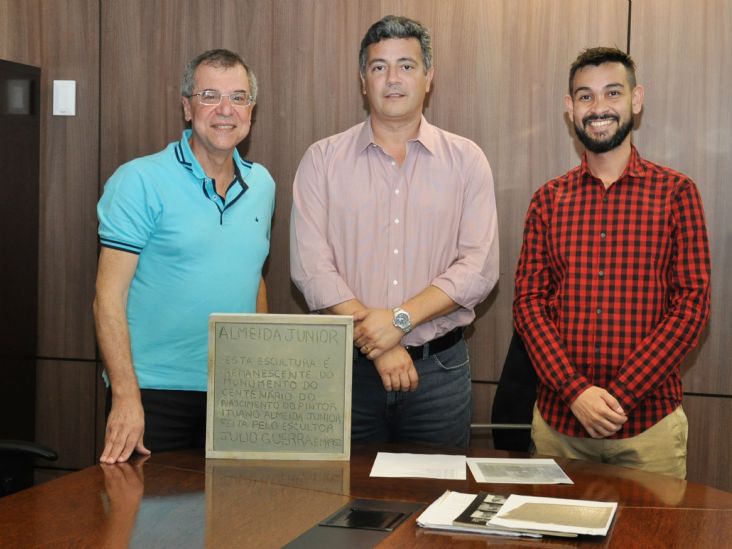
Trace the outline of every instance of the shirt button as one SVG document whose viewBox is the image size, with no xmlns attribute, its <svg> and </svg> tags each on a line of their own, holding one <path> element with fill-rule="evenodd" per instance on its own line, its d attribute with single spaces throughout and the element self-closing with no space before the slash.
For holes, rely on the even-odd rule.
<svg viewBox="0 0 732 549">
<path fill-rule="evenodd" d="M 393 252 L 396 256 L 399 252 L 399 250 L 398 249 L 394 249 Z"/>
<path fill-rule="evenodd" d="M 604 271 L 602 270 L 601 269 L 598 273 L 599 277 L 604 277 Z"/>
<path fill-rule="evenodd" d="M 395 194 L 398 194 L 396 195 L 400 194 L 400 190 L 399 189 L 395 189 Z"/>
<path fill-rule="evenodd" d="M 395 218 L 394 222 L 395 224 L 399 224 L 399 222 L 400 222 L 398 218 Z"/>
<path fill-rule="evenodd" d="M 601 315 L 602 311 L 602 309 L 601 308 L 597 308 L 596 313 L 598 314 L 596 315 Z"/>
<path fill-rule="evenodd" d="M 396 286 L 398 285 L 398 281 L 397 280 L 393 280 L 392 283 L 395 287 Z"/>
<path fill-rule="evenodd" d="M 392 160 L 391 162 L 390 162 L 392 166 L 396 166 L 396 162 Z"/>
<path fill-rule="evenodd" d="M 601 238 L 604 239 L 606 238 L 606 234 L 604 231 L 600 233 Z"/>
</svg>

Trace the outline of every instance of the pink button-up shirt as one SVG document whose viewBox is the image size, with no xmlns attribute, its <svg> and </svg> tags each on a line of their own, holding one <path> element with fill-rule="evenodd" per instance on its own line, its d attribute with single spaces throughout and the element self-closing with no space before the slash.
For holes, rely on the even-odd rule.
<svg viewBox="0 0 732 549">
<path fill-rule="evenodd" d="M 312 310 L 320 310 L 354 298 L 371 308 L 395 308 L 431 285 L 438 287 L 460 306 L 456 311 L 418 326 L 402 339 L 403 345 L 420 345 L 444 334 L 456 327 L 470 324 L 475 316 L 474 307 L 485 299 L 497 281 L 499 273 L 499 251 L 493 179 L 489 164 L 482 150 L 470 140 L 441 130 L 422 119 L 418 135 L 408 142 L 406 158 L 401 166 L 374 142 L 369 120 L 312 145 L 302 159 L 294 181 L 290 253 L 291 275 Z"/>
</svg>

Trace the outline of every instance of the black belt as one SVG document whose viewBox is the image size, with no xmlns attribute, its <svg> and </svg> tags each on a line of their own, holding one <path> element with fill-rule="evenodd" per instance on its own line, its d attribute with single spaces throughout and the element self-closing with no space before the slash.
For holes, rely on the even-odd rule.
<svg viewBox="0 0 732 549">
<path fill-rule="evenodd" d="M 463 337 L 463 327 L 458 327 L 445 334 L 422 345 L 418 346 L 409 346 L 405 347 L 413 360 L 419 360 L 431 356 L 447 349 L 459 342 Z M 360 356 L 365 357 L 358 348 L 354 347 L 354 349 Z"/>
</svg>

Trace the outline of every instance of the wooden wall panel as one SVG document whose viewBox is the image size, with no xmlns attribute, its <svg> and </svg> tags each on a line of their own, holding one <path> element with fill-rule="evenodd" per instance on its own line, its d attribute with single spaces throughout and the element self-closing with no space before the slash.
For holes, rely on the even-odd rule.
<svg viewBox="0 0 732 549">
<path fill-rule="evenodd" d="M 650 159 L 684 172 L 695 180 L 704 201 L 712 254 L 712 316 L 701 346 L 687 361 L 684 382 L 687 391 L 732 395 L 732 378 L 729 374 L 729 358 L 732 354 L 732 288 L 728 274 L 732 271 L 732 231 L 729 214 L 732 209 L 732 186 L 728 183 L 732 169 L 732 111 L 728 92 L 732 86 L 732 3 L 727 0 L 708 0 L 704 2 L 689 0 L 637 0 L 633 5 L 631 52 L 638 65 L 638 79 L 646 88 L 644 109 L 639 130 L 634 133 L 639 150 Z"/>
<path fill-rule="evenodd" d="M 95 385 L 97 381 L 95 362 L 62 361 L 38 359 L 36 363 L 37 379 L 36 422 L 36 441 L 55 449 L 59 455 L 58 461 L 47 464 L 49 468 L 78 469 L 91 465 L 96 461 L 95 450 Z"/>
<path fill-rule="evenodd" d="M 39 16 L 43 83 L 42 90 L 43 119 L 41 137 L 39 276 L 39 329 L 38 352 L 41 357 L 80 359 L 94 359 L 96 350 L 91 305 L 93 300 L 97 245 L 95 205 L 97 200 L 99 120 L 98 114 L 99 94 L 99 67 L 98 0 L 70 0 L 62 3 L 42 2 Z M 73 117 L 52 116 L 52 83 L 54 79 L 76 80 L 77 115 Z"/>
<path fill-rule="evenodd" d="M 729 176 L 732 171 L 732 112 L 729 107 L 729 89 L 732 85 L 732 5 L 728 0 L 708 0 L 702 3 L 691 0 L 636 0 L 633 4 L 631 36 L 631 52 L 638 65 L 638 81 L 645 85 L 645 103 L 639 129 L 633 135 L 641 153 L 650 159 L 684 172 L 695 180 L 704 201 L 712 255 L 712 315 L 699 347 L 690 354 L 684 365 L 684 389 L 696 395 L 683 397 L 690 423 L 689 454 L 689 479 L 709 483 L 727 490 L 732 490 L 732 440 L 726 427 L 732 419 L 732 378 L 728 373 L 732 352 L 732 287 L 728 274 L 732 268 L 732 231 L 728 214 L 732 206 L 732 188 L 729 184 Z"/>
<path fill-rule="evenodd" d="M 136 157 L 154 153 L 161 149 L 171 141 L 178 139 L 183 126 L 179 89 L 180 78 L 187 61 L 201 51 L 221 46 L 219 24 L 221 1 L 200 2 L 193 0 L 161 0 L 153 2 L 142 0 L 126 0 L 122 2 L 101 1 L 101 102 L 100 107 L 101 124 L 100 187 L 119 165 Z"/>
<path fill-rule="evenodd" d="M 684 409 L 689 421 L 689 431 L 687 467 L 687 478 L 692 481 L 708 484 L 732 492 L 732 447 L 729 426 L 732 422 L 732 399 L 707 396 L 692 396 L 686 395 L 684 399 Z"/>
<path fill-rule="evenodd" d="M 41 43 L 40 26 L 38 22 L 40 10 L 40 0 L 0 0 L 0 58 L 37 67 L 41 66 Z"/>
</svg>

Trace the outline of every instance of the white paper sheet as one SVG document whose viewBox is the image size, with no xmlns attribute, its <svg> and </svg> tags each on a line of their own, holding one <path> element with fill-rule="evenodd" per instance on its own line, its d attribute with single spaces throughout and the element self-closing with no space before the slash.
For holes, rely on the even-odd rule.
<svg viewBox="0 0 732 549">
<path fill-rule="evenodd" d="M 553 459 L 520 459 L 498 458 L 467 458 L 467 463 L 476 481 L 483 483 L 534 484 L 574 484 L 571 480 Z"/>
<path fill-rule="evenodd" d="M 433 454 L 419 454 L 378 452 L 369 476 L 374 477 L 406 477 L 463 480 L 467 479 L 466 468 L 466 456 Z"/>
</svg>

